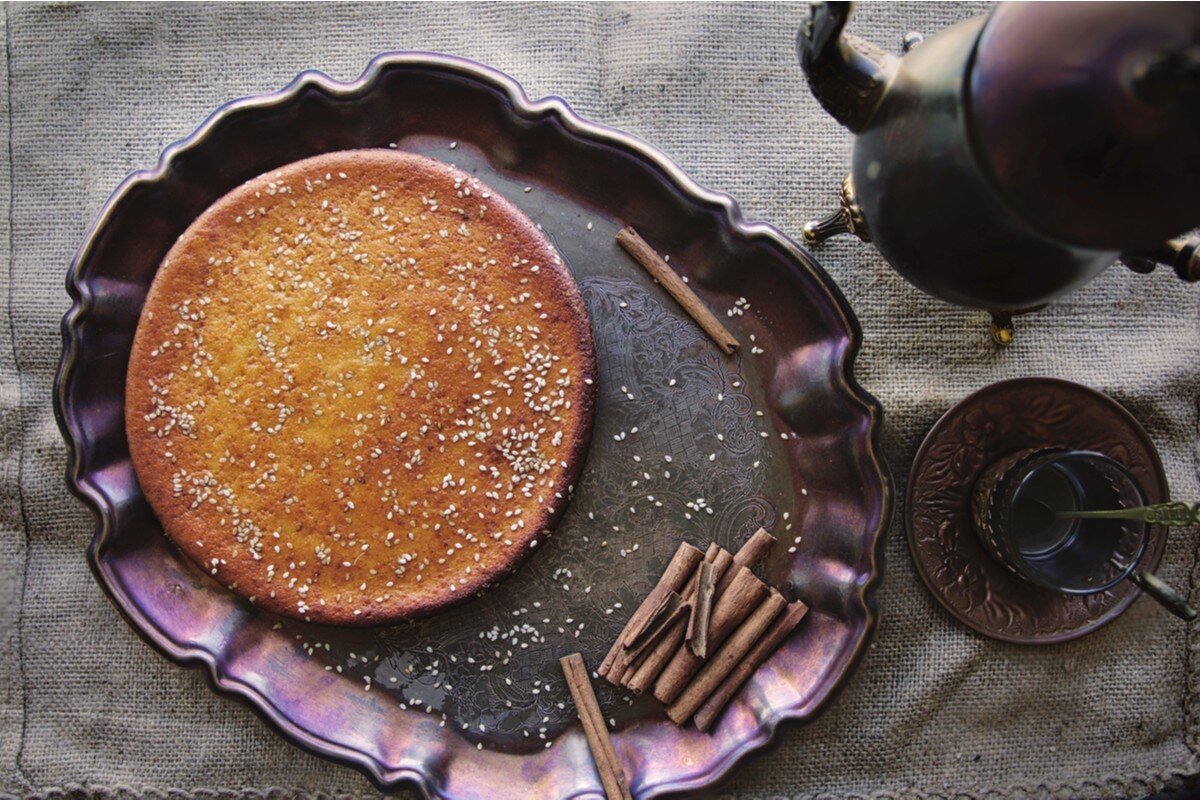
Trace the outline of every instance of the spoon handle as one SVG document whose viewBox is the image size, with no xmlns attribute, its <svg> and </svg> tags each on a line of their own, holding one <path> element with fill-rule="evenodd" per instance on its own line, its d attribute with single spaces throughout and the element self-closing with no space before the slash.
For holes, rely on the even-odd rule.
<svg viewBox="0 0 1200 800">
<path fill-rule="evenodd" d="M 1177 617 L 1186 621 L 1193 621 L 1197 616 L 1197 612 L 1181 594 L 1153 574 L 1135 570 L 1128 575 L 1130 580 Z"/>
<path fill-rule="evenodd" d="M 1181 502 L 1170 502 L 1154 505 L 1134 508 L 1091 511 L 1055 512 L 1058 518 L 1086 519 L 1124 519 L 1177 527 L 1200 523 L 1200 503 L 1190 506 Z"/>
</svg>

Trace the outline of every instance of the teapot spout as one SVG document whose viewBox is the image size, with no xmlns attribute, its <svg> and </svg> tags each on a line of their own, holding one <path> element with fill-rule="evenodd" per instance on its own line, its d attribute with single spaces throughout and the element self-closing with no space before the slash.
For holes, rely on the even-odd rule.
<svg viewBox="0 0 1200 800">
<path fill-rule="evenodd" d="M 851 2 L 821 2 L 812 4 L 810 16 L 797 35 L 797 54 L 813 93 L 825 110 L 852 132 L 858 133 L 867 127 L 884 92 L 888 79 L 895 68 L 897 59 L 876 46 L 856 37 L 842 35 L 853 7 Z"/>
</svg>

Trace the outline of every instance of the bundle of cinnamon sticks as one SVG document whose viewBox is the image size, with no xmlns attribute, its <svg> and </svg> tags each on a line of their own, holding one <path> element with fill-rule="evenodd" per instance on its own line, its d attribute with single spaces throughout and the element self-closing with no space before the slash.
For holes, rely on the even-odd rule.
<svg viewBox="0 0 1200 800">
<path fill-rule="evenodd" d="M 657 584 L 633 614 L 597 672 L 611 683 L 639 694 L 649 691 L 667 706 L 668 716 L 678 725 L 693 719 L 699 731 L 707 731 L 743 684 L 797 625 L 808 609 L 802 601 L 788 603 L 782 595 L 755 576 L 750 568 L 763 558 L 777 540 L 761 527 L 734 555 L 713 543 L 705 553 L 686 543 L 681 544 Z"/>
</svg>

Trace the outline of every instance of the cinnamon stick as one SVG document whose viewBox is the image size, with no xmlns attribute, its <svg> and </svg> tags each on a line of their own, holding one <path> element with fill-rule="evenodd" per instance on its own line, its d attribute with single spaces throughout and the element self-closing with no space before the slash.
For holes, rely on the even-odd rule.
<svg viewBox="0 0 1200 800">
<path fill-rule="evenodd" d="M 667 714 L 676 724 L 682 725 L 691 717 L 733 671 L 787 603 L 779 592 L 772 589 L 767 597 L 741 625 L 668 707 Z"/>
<path fill-rule="evenodd" d="M 647 618 L 645 624 L 635 631 L 631 631 L 631 636 L 623 641 L 623 647 L 628 650 L 635 649 L 638 645 L 655 626 L 661 623 L 662 619 L 674 612 L 681 602 L 681 597 L 677 592 L 671 591 L 665 597 L 650 617 Z"/>
<path fill-rule="evenodd" d="M 758 607 L 768 592 L 768 587 L 752 573 L 749 567 L 742 566 L 738 569 L 726 592 L 722 594 L 713 610 L 708 636 L 711 647 L 719 647 Z M 705 662 L 688 648 L 684 647 L 677 651 L 658 677 L 654 685 L 654 696 L 665 704 L 672 703 Z"/>
<path fill-rule="evenodd" d="M 686 624 L 677 620 L 675 624 L 668 626 L 653 648 L 644 649 L 625 671 L 615 679 L 611 674 L 606 676 L 613 686 L 629 686 L 637 673 L 650 672 L 646 685 L 652 684 L 664 665 L 679 648 L 679 643 L 683 641 Z M 713 562 L 713 575 L 720 578 L 733 563 L 733 558 L 730 552 L 712 542 L 704 556 L 704 560 Z M 701 573 L 697 572 L 683 589 L 683 601 L 688 604 L 696 594 L 696 582 Z"/>
<path fill-rule="evenodd" d="M 777 540 L 772 534 L 760 527 L 742 546 L 733 557 L 734 563 L 738 566 L 753 566 L 766 556 Z M 716 591 L 716 596 L 719 597 L 727 588 L 737 570 L 733 569 L 726 572 L 723 579 L 719 582 Z"/>
<path fill-rule="evenodd" d="M 656 679 L 684 642 L 686 631 L 683 626 L 678 626 L 668 632 L 641 662 L 635 671 L 625 673 L 623 684 L 632 691 L 639 694 L 653 686 Z M 727 589 L 739 566 L 751 566 L 761 558 L 775 541 L 773 536 L 760 528 L 739 550 L 735 556 L 720 547 L 714 559 L 714 577 L 717 587 L 714 591 L 714 599 L 718 601 Z"/>
<path fill-rule="evenodd" d="M 713 563 L 703 561 L 699 566 L 696 594 L 692 604 L 685 640 L 690 644 L 693 653 L 699 658 L 706 658 L 707 652 L 708 632 L 713 602 L 713 595 L 715 587 L 713 579 Z"/>
<path fill-rule="evenodd" d="M 616 239 L 623 249 L 650 273 L 722 350 L 727 355 L 733 354 L 739 347 L 739 343 L 710 310 L 678 275 L 632 227 L 625 227 L 617 234 Z"/>
<path fill-rule="evenodd" d="M 684 620 L 688 619 L 691 613 L 691 604 L 678 601 L 678 594 L 672 593 L 675 602 L 668 605 L 668 612 L 664 618 L 648 628 L 644 635 L 640 637 L 633 647 L 627 648 L 627 653 L 630 663 L 625 674 L 630 674 L 641 661 L 643 656 L 661 640 L 663 636 L 677 624 Z"/>
<path fill-rule="evenodd" d="M 704 702 L 695 714 L 693 721 L 699 731 L 708 731 L 729 702 L 750 676 L 756 672 L 759 668 L 793 630 L 808 611 L 808 607 L 800 600 L 788 604 L 786 611 L 774 621 L 758 641 L 737 664 L 733 671 L 725 678 Z"/>
<path fill-rule="evenodd" d="M 686 591 L 691 593 L 691 613 L 687 622 L 685 639 L 690 642 L 693 637 L 697 604 L 701 587 L 705 579 L 705 575 L 707 570 L 707 580 L 711 583 L 712 563 L 721 548 L 713 541 L 706 552 L 704 560 L 698 565 L 696 573 L 685 588 Z"/>
<path fill-rule="evenodd" d="M 607 798 L 611 800 L 631 800 L 631 796 L 623 770 L 615 752 L 609 732 L 593 690 L 586 666 L 580 653 L 574 653 L 559 660 L 580 719 Z"/>
<path fill-rule="evenodd" d="M 599 673 L 615 684 L 619 684 L 620 680 L 631 661 L 623 645 L 625 641 L 640 632 L 671 591 L 679 593 L 703 556 L 698 549 L 685 542 L 681 543 L 658 582 L 631 617 L 603 661 Z"/>
<path fill-rule="evenodd" d="M 715 555 L 712 561 L 714 568 L 713 580 L 714 582 L 714 597 L 716 594 L 716 587 L 729 570 L 734 565 L 734 556 L 728 550 L 718 547 Z"/>
</svg>

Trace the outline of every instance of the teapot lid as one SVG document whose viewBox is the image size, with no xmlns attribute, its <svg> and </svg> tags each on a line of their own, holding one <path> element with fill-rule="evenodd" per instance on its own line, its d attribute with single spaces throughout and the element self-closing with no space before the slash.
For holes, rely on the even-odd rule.
<svg viewBox="0 0 1200 800">
<path fill-rule="evenodd" d="M 1200 4 L 1115 2 L 1051 3 L 1004 3 L 994 11 L 979 38 L 967 90 L 973 143 L 1001 191 L 1029 222 L 1047 234 L 1083 246 L 1106 249 L 1150 246 L 1200 225 L 1200 37 Z"/>
</svg>

